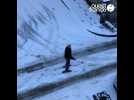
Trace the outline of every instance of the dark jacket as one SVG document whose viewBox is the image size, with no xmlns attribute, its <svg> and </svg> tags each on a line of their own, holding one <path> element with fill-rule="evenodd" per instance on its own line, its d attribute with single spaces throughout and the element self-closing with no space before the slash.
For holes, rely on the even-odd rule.
<svg viewBox="0 0 134 100">
<path fill-rule="evenodd" d="M 70 47 L 68 45 L 65 49 L 64 53 L 64 57 L 67 59 L 74 59 L 75 61 L 75 59 L 72 55 L 72 51 Z"/>
</svg>

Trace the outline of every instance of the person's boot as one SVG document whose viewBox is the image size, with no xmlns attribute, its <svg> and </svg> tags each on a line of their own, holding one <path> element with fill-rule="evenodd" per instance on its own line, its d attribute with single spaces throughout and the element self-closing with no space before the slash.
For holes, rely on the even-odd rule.
<svg viewBox="0 0 134 100">
<path fill-rule="evenodd" d="M 66 66 L 71 66 L 71 64 L 67 65 L 64 65 L 63 68 L 66 68 Z"/>
<path fill-rule="evenodd" d="M 71 72 L 73 70 L 68 70 L 65 72 Z"/>
<path fill-rule="evenodd" d="M 63 71 L 63 73 L 70 72 L 72 71 L 70 69 L 69 71 L 69 66 L 66 66 L 65 71 Z"/>
<path fill-rule="evenodd" d="M 72 72 L 72 70 L 65 70 L 61 73 L 65 73 Z"/>
</svg>

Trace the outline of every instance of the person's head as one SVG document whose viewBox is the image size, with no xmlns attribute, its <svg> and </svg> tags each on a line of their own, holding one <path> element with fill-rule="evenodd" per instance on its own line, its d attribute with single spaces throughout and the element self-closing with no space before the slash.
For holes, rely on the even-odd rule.
<svg viewBox="0 0 134 100">
<path fill-rule="evenodd" d="M 71 48 L 71 44 L 66 45 Z"/>
<path fill-rule="evenodd" d="M 69 47 L 71 47 L 71 44 L 69 44 Z"/>
</svg>

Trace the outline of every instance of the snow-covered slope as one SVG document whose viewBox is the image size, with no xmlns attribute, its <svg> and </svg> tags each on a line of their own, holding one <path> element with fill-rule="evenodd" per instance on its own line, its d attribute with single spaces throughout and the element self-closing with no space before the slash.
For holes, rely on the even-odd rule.
<svg viewBox="0 0 134 100">
<path fill-rule="evenodd" d="M 89 7 L 88 6 L 84 0 L 17 0 L 17 59 L 18 59 L 17 63 L 17 67 L 20 68 L 30 63 L 43 59 L 44 61 L 48 59 L 54 58 L 60 56 L 62 56 L 64 51 L 64 47 L 68 44 L 72 44 L 72 48 L 74 51 L 83 48 L 90 46 L 94 44 L 99 43 L 106 41 L 109 41 L 114 38 L 109 38 L 99 37 L 89 33 L 87 30 L 88 29 L 99 32 L 99 33 L 112 34 L 111 32 L 100 25 L 99 21 L 99 17 L 96 13 L 89 11 Z"/>
</svg>

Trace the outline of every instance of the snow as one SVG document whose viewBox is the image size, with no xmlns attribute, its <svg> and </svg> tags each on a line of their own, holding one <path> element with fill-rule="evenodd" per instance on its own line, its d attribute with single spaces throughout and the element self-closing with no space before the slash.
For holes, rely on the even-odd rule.
<svg viewBox="0 0 134 100">
<path fill-rule="evenodd" d="M 110 95 L 111 99 L 112 100 L 117 100 L 117 96 L 116 92 L 113 87 L 113 83 L 116 76 L 116 72 L 115 71 L 108 74 L 101 76 L 96 77 L 90 80 L 91 79 L 87 80 L 81 81 L 80 82 L 69 86 L 64 88 L 51 93 L 44 96 L 39 97 L 32 100 L 93 100 L 92 95 L 97 93 L 100 92 L 105 91 Z"/>
<path fill-rule="evenodd" d="M 76 60 L 71 62 L 72 66 L 70 67 L 72 71 L 70 74 L 62 74 L 62 72 L 64 69 L 62 68 L 65 62 L 63 62 L 59 64 L 47 67 L 41 70 L 36 71 L 29 73 L 19 74 L 21 75 L 17 76 L 17 92 L 20 93 L 34 88 L 39 86 L 43 84 L 43 85 L 47 84 L 52 83 L 66 79 L 70 77 L 84 73 L 90 71 L 94 69 L 96 69 L 107 64 L 112 63 L 117 61 L 116 56 L 117 56 L 116 51 L 117 53 L 116 47 L 115 49 L 107 50 L 103 52 L 98 53 L 90 55 L 91 56 L 82 57 Z"/>
<path fill-rule="evenodd" d="M 93 31 L 105 34 L 114 34 L 102 26 L 99 22 L 99 16 L 94 12 L 89 11 L 89 7 L 85 2 L 84 0 L 62 0 L 65 4 L 62 3 L 61 0 L 17 0 L 17 67 L 18 69 L 24 67 L 29 64 L 38 62 L 42 60 L 45 62 L 46 60 L 58 57 L 63 55 L 64 49 L 67 44 L 71 44 L 74 51 L 77 50 L 91 46 L 95 44 L 101 43 L 105 41 L 109 41 L 114 39 L 116 38 L 112 38 L 100 37 L 96 36 L 87 32 L 87 29 L 93 30 Z M 67 7 L 65 5 L 66 3 Z"/>
</svg>

